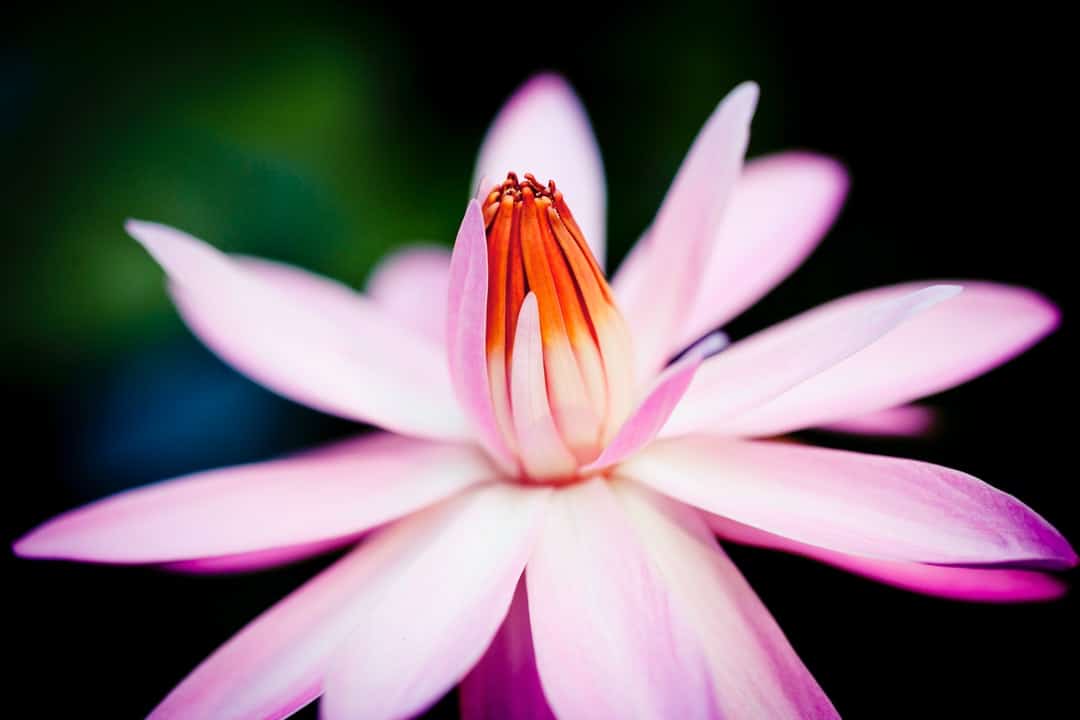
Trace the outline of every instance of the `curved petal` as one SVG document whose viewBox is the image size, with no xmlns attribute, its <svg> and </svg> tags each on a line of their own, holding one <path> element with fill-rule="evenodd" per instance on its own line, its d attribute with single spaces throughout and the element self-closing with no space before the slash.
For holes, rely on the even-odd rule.
<svg viewBox="0 0 1080 720">
<path fill-rule="evenodd" d="M 785 433 L 903 404 L 961 384 L 1018 355 L 1055 329 L 1059 322 L 1059 310 L 1043 296 L 1025 288 L 981 282 L 962 282 L 964 293 L 894 330 L 862 351 L 767 404 L 712 430 L 741 435 L 765 436 Z M 807 314 L 819 318 L 850 312 L 854 308 L 910 293 L 919 284 L 905 284 L 856 293 L 816 309 Z"/>
<path fill-rule="evenodd" d="M 697 370 L 708 355 L 721 349 L 726 342 L 726 336 L 719 333 L 708 337 L 688 352 L 686 356 L 667 368 L 657 379 L 651 389 L 598 457 L 587 465 L 581 468 L 581 473 L 589 473 L 615 464 L 644 447 L 656 437 L 687 390 Z"/>
<path fill-rule="evenodd" d="M 902 405 L 853 417 L 841 419 L 816 428 L 830 432 L 879 437 L 919 437 L 932 433 L 939 423 L 938 414 L 933 408 L 921 405 Z"/>
<path fill-rule="evenodd" d="M 663 437 L 695 432 L 714 432 L 738 420 L 740 414 L 770 401 L 856 354 L 904 323 L 961 292 L 957 286 L 940 285 L 920 289 L 897 297 L 884 298 L 873 304 L 849 306 L 845 312 L 822 315 L 806 313 L 767 329 L 737 343 L 703 363 L 686 393 L 662 431 Z"/>
<path fill-rule="evenodd" d="M 726 323 L 751 306 L 796 269 L 815 248 L 835 219 L 846 196 L 849 183 L 846 169 L 832 158 L 805 152 L 786 152 L 757 158 L 748 162 L 736 183 L 718 231 L 712 238 L 714 248 L 703 275 L 700 290 L 683 326 L 683 333 L 668 351 L 673 353 L 707 332 Z M 612 284 L 620 301 L 630 305 L 649 300 L 638 295 L 651 289 L 645 253 L 632 253 L 621 266 Z M 661 271 L 653 267 L 653 276 Z"/>
<path fill-rule="evenodd" d="M 486 234 L 480 207 L 476 200 L 470 200 L 457 235 L 451 259 L 446 322 L 447 356 L 453 387 L 460 403 L 470 418 L 483 445 L 505 472 L 513 472 L 517 469 L 497 426 L 489 380 L 485 346 L 486 340 L 488 274 Z"/>
<path fill-rule="evenodd" d="M 525 582 L 520 580 L 510 608 L 497 634 L 483 657 L 462 682 L 460 688 L 460 707 L 463 720 L 554 720 L 554 716 L 543 693 L 536 664 L 529 620 L 529 612 Z"/>
<path fill-rule="evenodd" d="M 845 167 L 831 158 L 804 152 L 788 152 L 755 159 L 747 164 L 737 183 L 715 239 L 716 247 L 710 258 L 697 298 L 684 329 L 682 346 L 705 333 L 727 323 L 756 302 L 795 270 L 816 247 L 836 218 L 847 194 L 849 180 Z"/>
<path fill-rule="evenodd" d="M 516 328 L 511 373 L 511 393 L 514 432 L 517 439 L 519 457 L 524 470 L 532 477 L 548 477 L 571 476 L 577 467 L 577 461 L 564 442 L 557 428 L 549 401 L 538 307 L 535 295 L 530 292 L 523 302 Z"/>
<path fill-rule="evenodd" d="M 362 620 L 342 640 L 326 679 L 322 713 L 328 720 L 362 718 L 396 718 L 416 715 L 456 684 L 482 656 L 502 622 L 540 528 L 550 490 L 499 483 L 469 494 L 448 520 L 416 529 L 424 535 L 422 543 L 412 539 L 410 556 L 384 568 L 351 603 L 350 612 Z"/>
<path fill-rule="evenodd" d="M 234 261 L 213 248 L 177 230 L 152 223 L 129 221 L 125 228 L 147 249 L 169 274 L 174 301 L 191 330 L 218 355 L 251 378 L 290 399 L 345 418 L 372 423 L 404 434 L 457 439 L 470 438 L 469 426 L 455 401 L 443 359 L 431 344 L 406 331 L 363 298 L 339 284 L 311 277 L 287 266 L 263 264 L 263 272 L 252 272 L 250 260 Z M 266 272 L 266 267 L 275 267 L 279 272 Z"/>
<path fill-rule="evenodd" d="M 1045 567 L 1070 567 L 1078 558 L 1065 539 L 1045 520 L 1016 499 L 964 473 L 923 462 L 783 443 L 741 441 L 701 435 L 660 441 L 622 465 L 620 472 L 683 502 L 787 538 L 841 552 L 890 560 L 948 564 L 1033 564 Z"/>
<path fill-rule="evenodd" d="M 645 236 L 642 261 L 652 270 L 649 292 L 637 302 L 621 307 L 633 338 L 636 368 L 640 379 L 649 380 L 660 370 L 671 355 L 673 346 L 682 337 L 683 323 L 697 296 L 729 197 L 742 169 L 743 158 L 749 138 L 749 125 L 757 103 L 758 87 L 753 83 L 743 83 L 729 93 L 703 127 L 686 157 L 652 225 Z"/>
<path fill-rule="evenodd" d="M 705 654 L 720 718 L 838 718 L 837 712 L 790 645 L 785 636 L 733 563 L 727 558 L 697 511 L 630 482 L 618 481 L 612 484 L 650 559 L 665 584 L 673 606 L 678 606 L 680 616 L 688 621 Z"/>
<path fill-rule="evenodd" d="M 366 283 L 367 292 L 379 306 L 406 326 L 442 347 L 445 341 L 450 254 L 445 247 L 431 245 L 406 248 L 392 253 L 379 262 Z"/>
<path fill-rule="evenodd" d="M 1036 571 L 995 568 L 959 567 L 887 560 L 846 554 L 791 540 L 718 516 L 706 513 L 706 519 L 711 529 L 727 541 L 797 554 L 878 582 L 914 592 L 956 600 L 997 603 L 1043 601 L 1060 597 L 1067 591 L 1067 584 L 1058 578 Z"/>
<path fill-rule="evenodd" d="M 526 581 L 536 660 L 544 692 L 556 716 L 570 718 L 682 718 L 709 716 L 715 707 L 702 653 L 695 638 L 671 604 L 661 580 L 655 574 L 616 498 L 605 481 L 593 479 L 554 492 L 545 527 L 527 567 Z"/>
<path fill-rule="evenodd" d="M 280 566 L 345 547 L 358 541 L 363 533 L 358 533 L 353 535 L 273 549 L 165 563 L 162 567 L 176 572 L 196 574 L 216 574 L 253 572 L 268 568 Z"/>
<path fill-rule="evenodd" d="M 497 474 L 475 446 L 446 444 L 381 434 L 338 443 L 284 459 L 209 471 L 121 493 L 56 517 L 15 542 L 14 550 L 20 556 L 115 563 L 166 563 L 289 548 L 344 538 L 422 508 L 478 482 L 492 479 Z"/>
<path fill-rule="evenodd" d="M 604 172 L 600 153 L 584 107 L 564 78 L 553 74 L 542 74 L 534 77 L 521 86 L 500 110 L 483 140 L 474 174 L 473 188 L 483 179 L 492 184 L 501 182 L 509 171 L 534 174 L 542 182 L 552 179 L 562 191 L 600 266 L 604 267 L 606 236 L 605 226 L 606 196 Z"/>
<path fill-rule="evenodd" d="M 333 656 L 356 627 L 372 621 L 371 598 L 397 588 L 402 606 L 421 599 L 411 591 L 424 588 L 422 576 L 434 565 L 453 572 L 465 551 L 475 549 L 474 531 L 506 540 L 506 547 L 485 546 L 490 558 L 522 553 L 513 538 L 528 533 L 525 520 L 532 521 L 536 505 L 529 497 L 515 504 L 506 500 L 511 493 L 495 484 L 475 490 L 414 515 L 388 527 L 253 621 L 201 664 L 156 707 L 150 718 L 286 717 L 319 696 Z M 403 647 L 403 638 L 392 638 L 380 650 Z M 440 599 L 447 596 L 445 587 L 438 589 Z M 445 541 L 465 536 L 463 543 Z"/>
</svg>

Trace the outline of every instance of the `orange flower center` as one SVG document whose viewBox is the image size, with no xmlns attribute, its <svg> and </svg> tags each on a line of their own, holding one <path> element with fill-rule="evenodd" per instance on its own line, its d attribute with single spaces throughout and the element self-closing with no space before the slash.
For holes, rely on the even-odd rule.
<svg viewBox="0 0 1080 720">
<path fill-rule="evenodd" d="M 489 281 L 487 315 L 487 353 L 496 417 L 511 448 L 521 439 L 515 437 L 510 382 L 518 320 L 526 295 L 533 293 L 537 301 L 547 397 L 556 429 L 568 452 L 581 464 L 594 458 L 628 415 L 632 394 L 629 337 L 610 288 L 562 194 L 552 180 L 543 186 L 529 173 L 521 181 L 511 171 L 505 181 L 491 189 L 483 203 L 489 258 Z"/>
</svg>

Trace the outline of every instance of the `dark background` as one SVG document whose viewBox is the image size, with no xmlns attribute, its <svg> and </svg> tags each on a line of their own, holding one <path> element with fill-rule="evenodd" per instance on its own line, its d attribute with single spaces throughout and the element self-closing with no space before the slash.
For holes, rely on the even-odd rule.
<svg viewBox="0 0 1080 720">
<path fill-rule="evenodd" d="M 848 291 L 907 279 L 981 277 L 1039 288 L 1063 308 L 1063 329 L 1017 361 L 932 401 L 945 412 L 945 430 L 929 441 L 815 440 L 929 460 L 966 470 L 1021 498 L 1078 542 L 1080 513 L 1074 465 L 1075 177 L 1059 178 L 1073 163 L 1075 81 L 1062 37 L 1066 23 L 1031 4 L 1000 15 L 914 8 L 851 11 L 806 4 L 714 3 L 639 11 L 592 11 L 579 4 L 356 7 L 340 5 L 217 6 L 11 9 L 0 36 L 0 149 L 3 153 L 3 373 L 7 452 L 1 535 L 7 542 L 60 511 L 120 489 L 199 469 L 268 457 L 351 432 L 351 427 L 272 396 L 218 362 L 185 331 L 167 303 L 160 271 L 120 227 L 127 216 L 170 222 L 227 249 L 290 261 L 359 285 L 377 258 L 398 244 L 420 240 L 449 244 L 460 218 L 478 142 L 499 104 L 527 75 L 544 68 L 566 73 L 588 107 L 608 168 L 610 256 L 616 262 L 652 216 L 692 137 L 720 98 L 741 79 L 756 79 L 763 86 L 750 155 L 802 146 L 838 156 L 853 172 L 853 189 L 837 227 L 802 270 L 731 327 L 736 336 Z M 1074 707 L 1078 641 L 1076 593 L 1057 603 L 1022 606 L 968 605 L 885 588 L 800 559 L 736 547 L 735 558 L 841 713 L 848 717 L 1060 715 Z M 193 578 L 157 571 L 22 561 L 3 555 L 9 697 L 37 708 L 36 716 L 140 717 L 234 631 L 327 563 L 329 557 L 252 575 Z"/>
</svg>

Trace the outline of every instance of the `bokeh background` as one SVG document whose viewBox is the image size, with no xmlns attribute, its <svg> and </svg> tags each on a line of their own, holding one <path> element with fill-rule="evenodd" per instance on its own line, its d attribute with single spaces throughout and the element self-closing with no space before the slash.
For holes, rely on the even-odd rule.
<svg viewBox="0 0 1080 720">
<path fill-rule="evenodd" d="M 973 383 L 934 399 L 947 424 L 928 441 L 815 440 L 867 450 L 912 456 L 965 469 L 1020 497 L 1080 543 L 1075 457 L 1075 356 L 1074 178 L 1060 185 L 1052 179 L 1071 141 L 1066 53 L 1060 20 L 1013 8 L 1005 15 L 943 10 L 838 10 L 811 4 L 731 2 L 632 10 L 562 5 L 379 6 L 245 4 L 15 8 L 0 32 L 0 135 L 3 230 L 0 277 L 6 453 L 1 537 L 7 542 L 53 514 L 115 491 L 186 472 L 279 455 L 356 430 L 276 397 L 224 366 L 187 333 L 168 303 L 159 269 L 121 229 L 127 216 L 167 222 L 229 250 L 288 261 L 361 286 L 376 259 L 401 244 L 423 241 L 448 245 L 461 218 L 476 150 L 488 121 L 514 87 L 538 69 L 563 71 L 585 99 L 609 175 L 610 256 L 617 262 L 649 221 L 695 132 L 727 89 L 752 78 L 763 86 L 750 155 L 799 146 L 830 153 L 849 165 L 855 184 L 839 223 L 807 265 L 730 328 L 735 337 L 845 292 L 908 279 L 971 276 L 1034 286 L 1063 306 L 1064 328 L 1026 356 Z M 1076 595 L 1052 605 L 971 606 L 903 593 L 796 558 L 737 548 L 732 553 L 837 707 L 846 717 L 1053 715 L 1074 705 L 1078 639 Z M 38 711 L 21 716 L 141 717 L 195 665 L 243 624 L 331 561 L 328 557 L 253 575 L 192 578 L 153 570 L 18 561 L 3 554 L 9 694 Z M 452 696 L 433 709 L 433 716 L 453 716 Z"/>
</svg>

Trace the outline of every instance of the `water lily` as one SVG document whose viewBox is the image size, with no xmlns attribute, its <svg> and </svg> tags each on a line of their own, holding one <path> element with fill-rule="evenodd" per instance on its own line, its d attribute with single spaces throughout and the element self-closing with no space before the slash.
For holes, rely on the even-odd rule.
<svg viewBox="0 0 1080 720">
<path fill-rule="evenodd" d="M 980 282 L 904 284 L 847 296 L 727 346 L 718 329 L 788 275 L 820 240 L 843 200 L 848 180 L 839 164 L 822 156 L 788 152 L 743 163 L 758 87 L 740 84 L 718 107 L 696 139 L 650 228 L 609 285 L 604 271 L 605 189 L 601 160 L 582 106 L 561 78 L 541 75 L 516 93 L 491 126 L 478 159 L 476 196 L 469 202 L 451 255 L 432 248 L 401 251 L 380 265 L 364 293 L 276 262 L 227 256 L 176 229 L 134 220 L 127 229 L 165 269 L 177 308 L 195 334 L 239 371 L 292 400 L 386 430 L 279 460 L 201 473 L 124 493 L 52 519 L 15 543 L 21 556 L 113 563 L 147 563 L 200 573 L 267 567 L 352 543 L 357 548 L 252 622 L 193 671 L 153 712 L 153 717 L 282 717 L 319 698 L 326 718 L 402 717 L 421 712 L 457 684 L 466 718 L 833 717 L 835 709 L 718 543 L 716 537 L 798 553 L 910 590 L 960 599 L 1010 602 L 1053 598 L 1064 584 L 1042 571 L 1074 566 L 1078 556 L 1056 530 L 1024 504 L 965 473 L 917 461 L 824 449 L 770 438 L 813 426 L 904 432 L 922 412 L 910 402 L 968 380 L 1023 351 L 1057 326 L 1055 307 L 1032 290 Z"/>
</svg>

